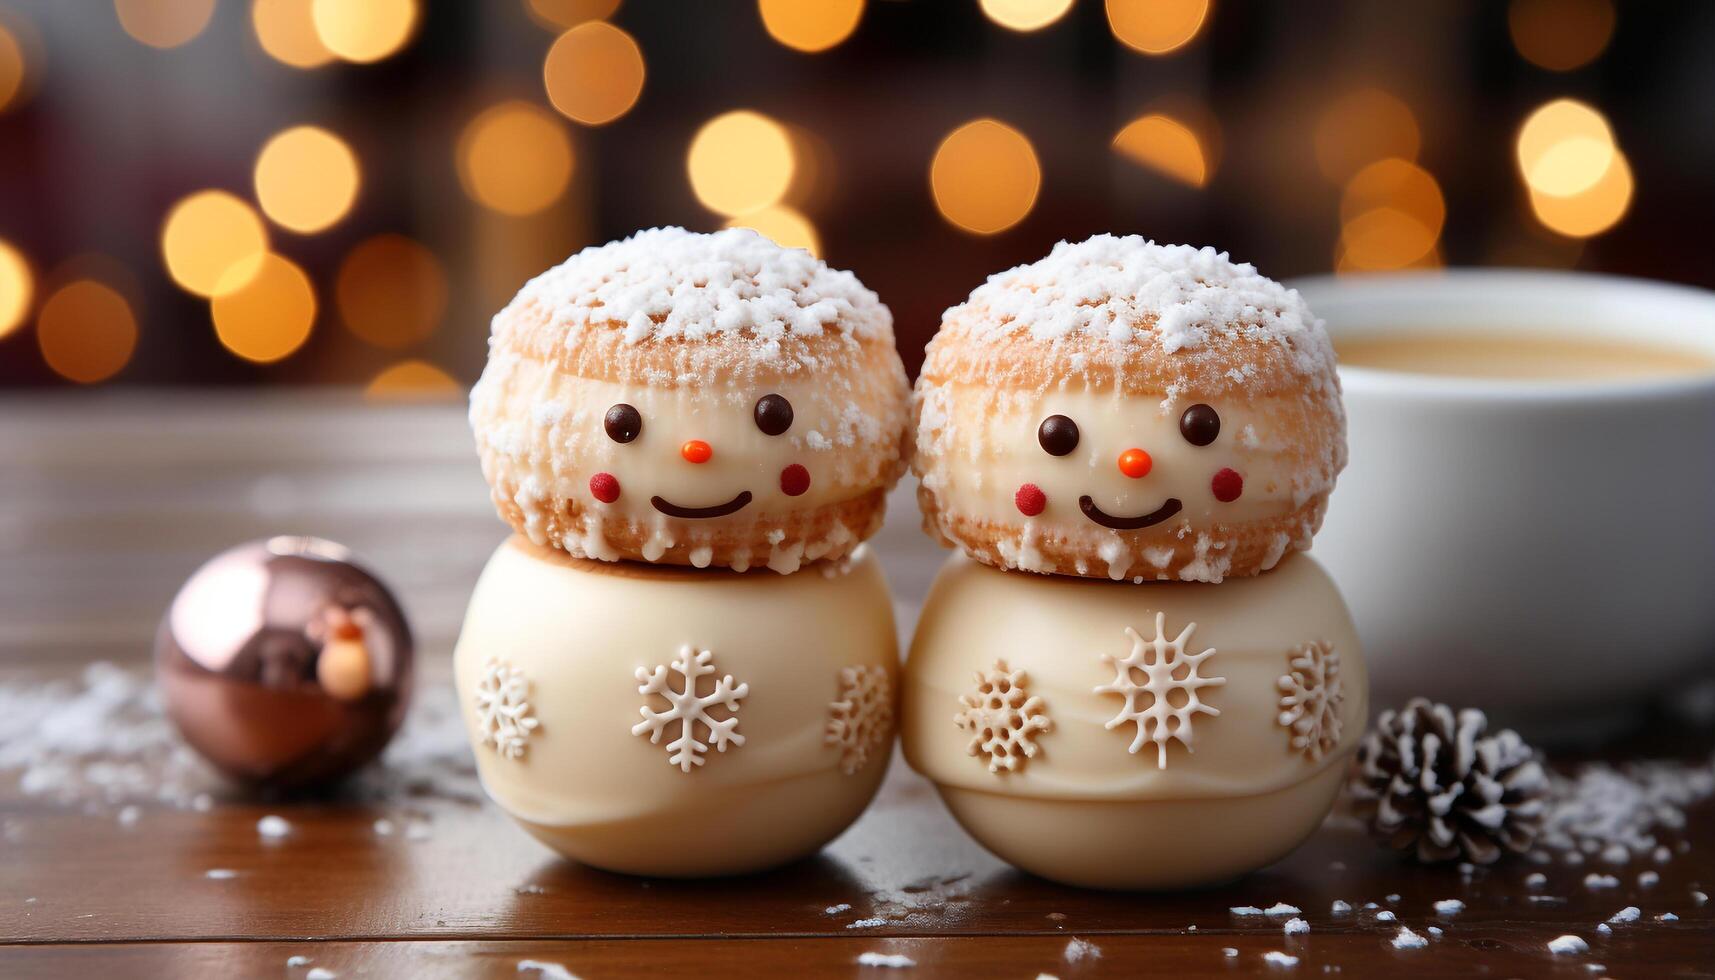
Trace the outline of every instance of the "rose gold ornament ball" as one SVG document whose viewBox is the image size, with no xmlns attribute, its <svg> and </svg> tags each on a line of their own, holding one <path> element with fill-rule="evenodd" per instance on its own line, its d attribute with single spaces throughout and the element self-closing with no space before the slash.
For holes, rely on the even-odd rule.
<svg viewBox="0 0 1715 980">
<path fill-rule="evenodd" d="M 336 780 L 378 757 L 402 722 L 409 701 L 414 647 L 405 617 L 391 593 L 376 577 L 354 563 L 344 547 L 318 538 L 280 536 L 237 546 L 210 559 L 183 584 L 161 623 L 155 645 L 157 679 L 167 711 L 186 741 L 218 769 L 238 782 L 276 789 L 295 789 Z"/>
</svg>

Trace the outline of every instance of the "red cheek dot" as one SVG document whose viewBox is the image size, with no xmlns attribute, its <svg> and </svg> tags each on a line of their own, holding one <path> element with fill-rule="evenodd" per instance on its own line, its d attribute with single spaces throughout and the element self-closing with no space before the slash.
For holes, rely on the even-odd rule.
<svg viewBox="0 0 1715 980">
<path fill-rule="evenodd" d="M 620 497 L 620 488 L 619 481 L 610 473 L 600 472 L 590 478 L 589 485 L 592 496 L 604 503 L 612 503 Z"/>
<path fill-rule="evenodd" d="M 1020 512 L 1028 517 L 1034 517 L 1042 513 L 1046 505 L 1046 496 L 1036 485 L 1027 483 L 1019 488 L 1015 495 L 1015 504 Z"/>
<path fill-rule="evenodd" d="M 1229 468 L 1223 468 L 1214 475 L 1211 481 L 1211 490 L 1218 501 L 1225 503 L 1237 500 L 1243 492 L 1243 478 L 1239 473 Z"/>
<path fill-rule="evenodd" d="M 800 464 L 791 464 L 782 470 L 780 478 L 780 485 L 782 492 L 789 496 L 795 497 L 803 494 L 808 490 L 811 480 L 808 470 Z"/>
</svg>

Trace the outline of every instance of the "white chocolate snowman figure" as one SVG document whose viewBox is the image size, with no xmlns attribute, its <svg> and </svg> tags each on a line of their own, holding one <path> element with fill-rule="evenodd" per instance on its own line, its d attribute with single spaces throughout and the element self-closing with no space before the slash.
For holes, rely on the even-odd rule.
<svg viewBox="0 0 1715 980">
<path fill-rule="evenodd" d="M 929 532 L 959 550 L 931 589 L 907 664 L 902 729 L 907 760 L 935 783 L 953 814 L 984 845 L 1021 868 L 1068 883 L 1111 888 L 1176 888 L 1227 880 L 1280 858 L 1315 829 L 1331 805 L 1366 718 L 1368 681 L 1349 615 L 1326 573 L 1306 555 L 1346 451 L 1332 346 L 1297 294 L 1214 251 L 1100 235 L 995 277 L 949 312 L 931 345 L 915 396 L 918 493 Z"/>
<path fill-rule="evenodd" d="M 471 396 L 471 423 L 498 511 L 517 533 L 495 553 L 477 586 L 455 654 L 456 679 L 485 789 L 529 832 L 568 857 L 611 870 L 666 877 L 754 872 L 813 853 L 852 822 L 875 794 L 890 755 L 896 714 L 897 650 L 886 582 L 862 542 L 880 526 L 885 494 L 904 469 L 909 394 L 886 308 L 852 276 L 742 229 L 707 236 L 659 228 L 581 253 L 529 283 L 495 319 L 488 366 Z"/>
</svg>

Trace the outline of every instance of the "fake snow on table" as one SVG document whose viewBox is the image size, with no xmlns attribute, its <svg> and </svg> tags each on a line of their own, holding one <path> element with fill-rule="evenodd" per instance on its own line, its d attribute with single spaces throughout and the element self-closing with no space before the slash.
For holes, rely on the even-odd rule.
<svg viewBox="0 0 1715 980">
<path fill-rule="evenodd" d="M 1352 910 L 1352 906 L 1347 902 L 1343 900 L 1336 900 L 1331 903 L 1330 910 L 1332 914 L 1340 915 L 1341 914 L 1349 914 Z"/>
<path fill-rule="evenodd" d="M 306 980 L 335 980 L 337 974 L 332 970 L 322 967 L 314 967 L 305 974 Z"/>
<path fill-rule="evenodd" d="M 228 880 L 237 877 L 237 871 L 232 869 L 220 868 L 207 869 L 204 874 L 205 878 L 212 880 Z"/>
<path fill-rule="evenodd" d="M 1407 927 L 1402 925 L 1391 941 L 1393 948 L 1403 950 L 1423 948 L 1428 945 L 1428 939 Z"/>
<path fill-rule="evenodd" d="M 1284 924 L 1283 931 L 1286 936 L 1306 934 L 1310 932 L 1311 928 L 1307 921 L 1301 918 L 1294 917 L 1290 919 Z"/>
<path fill-rule="evenodd" d="M 1607 922 L 1613 924 L 1623 924 L 1637 922 L 1641 915 L 1641 910 L 1635 906 L 1627 906 L 1609 918 Z"/>
<path fill-rule="evenodd" d="M 1067 963 L 1076 963 L 1086 959 L 1099 959 L 1103 956 L 1101 948 L 1089 941 L 1074 938 L 1066 945 L 1063 956 Z"/>
<path fill-rule="evenodd" d="M 533 973 L 542 980 L 580 980 L 577 976 L 573 974 L 562 964 L 557 962 L 526 959 L 518 962 L 516 972 L 520 974 Z"/>
<path fill-rule="evenodd" d="M 1376 913 L 1375 917 L 1376 921 L 1383 922 L 1392 922 L 1396 920 L 1396 914 L 1390 910 L 1381 910 Z"/>
<path fill-rule="evenodd" d="M 1280 951 L 1270 951 L 1265 953 L 1263 958 L 1269 966 L 1287 968 L 1295 967 L 1299 962 L 1299 957 Z"/>
<path fill-rule="evenodd" d="M 1465 909 L 1465 903 L 1457 899 L 1436 900 L 1433 904 L 1433 909 L 1437 914 L 1445 916 L 1457 915 Z"/>
<path fill-rule="evenodd" d="M 824 737 L 825 744 L 836 747 L 840 753 L 840 767 L 846 775 L 856 774 L 882 748 L 891 732 L 893 721 L 893 699 L 889 675 L 883 666 L 869 665 L 842 668 L 839 673 L 839 698 L 830 703 L 830 715 Z"/>
<path fill-rule="evenodd" d="M 1029 694 L 1027 673 L 1023 670 L 1010 670 L 1004 660 L 997 660 L 989 669 L 974 673 L 975 689 L 959 697 L 961 709 L 954 717 L 955 725 L 972 736 L 966 749 L 969 755 L 980 758 L 986 756 L 990 773 L 1021 771 L 1027 759 L 1034 758 L 1038 751 L 1036 736 L 1051 731 L 1052 721 L 1045 713 L 1043 698 Z"/>
<path fill-rule="evenodd" d="M 905 955 L 899 954 L 887 954 L 866 951 L 860 954 L 857 959 L 857 963 L 861 966 L 881 968 L 910 968 L 916 966 L 916 962 Z"/>
<path fill-rule="evenodd" d="M 644 719 L 631 729 L 634 735 L 648 735 L 652 744 L 659 743 L 661 736 L 670 726 L 678 725 L 679 736 L 666 744 L 668 762 L 687 773 L 704 764 L 710 744 L 696 738 L 696 726 L 702 725 L 716 750 L 724 753 L 729 745 L 740 748 L 746 740 L 736 730 L 739 701 L 748 694 L 748 683 L 735 683 L 731 674 L 718 678 L 709 694 L 697 694 L 698 679 L 715 673 L 712 650 L 697 651 L 687 643 L 671 663 L 670 670 L 679 677 L 677 689 L 669 674 L 669 667 L 658 665 L 651 671 L 639 667 L 636 671 L 640 695 L 659 697 L 668 703 L 667 711 L 656 711 L 645 705 L 638 710 Z M 709 712 L 713 708 L 723 708 L 727 716 L 718 718 Z"/>
<path fill-rule="evenodd" d="M 270 814 L 264 816 L 258 820 L 256 827 L 259 836 L 265 839 L 280 839 L 289 835 L 292 830 L 291 824 L 284 818 L 277 815 Z"/>
<path fill-rule="evenodd" d="M 1280 692 L 1278 723 L 1290 731 L 1290 746 L 1313 761 L 1318 761 L 1340 741 L 1342 724 L 1339 714 L 1345 698 L 1340 672 L 1339 653 L 1330 645 L 1319 640 L 1302 645 L 1288 654 L 1288 672 L 1277 679 L 1277 687 Z"/>
<path fill-rule="evenodd" d="M 1165 635 L 1165 613 L 1156 613 L 1154 638 L 1146 640 L 1130 626 L 1124 630 L 1131 643 L 1131 651 L 1120 659 L 1104 653 L 1101 659 L 1115 670 L 1115 680 L 1094 688 L 1095 693 L 1115 693 L 1125 701 L 1121 711 L 1104 726 L 1110 730 L 1134 723 L 1137 731 L 1127 750 L 1135 755 L 1146 743 L 1153 743 L 1158 749 L 1158 768 L 1166 769 L 1168 742 L 1177 741 L 1189 751 L 1194 751 L 1193 717 L 1199 713 L 1217 717 L 1221 711 L 1201 701 L 1201 689 L 1226 684 L 1225 678 L 1200 676 L 1201 664 L 1217 652 L 1212 647 L 1191 655 L 1185 647 L 1197 625 L 1192 623 L 1170 640 Z M 1170 703 L 1170 696 L 1176 691 L 1185 702 L 1177 708 Z"/>
<path fill-rule="evenodd" d="M 486 660 L 473 695 L 480 744 L 492 749 L 504 758 L 517 759 L 524 755 L 528 740 L 540 724 L 539 719 L 531 716 L 532 707 L 529 702 L 530 682 L 521 669 L 492 657 Z"/>
<path fill-rule="evenodd" d="M 1569 934 L 1560 936 L 1550 941 L 1547 945 L 1548 950 L 1552 953 L 1559 955 L 1573 955 L 1587 953 L 1589 948 L 1587 942 L 1578 936 Z"/>
</svg>

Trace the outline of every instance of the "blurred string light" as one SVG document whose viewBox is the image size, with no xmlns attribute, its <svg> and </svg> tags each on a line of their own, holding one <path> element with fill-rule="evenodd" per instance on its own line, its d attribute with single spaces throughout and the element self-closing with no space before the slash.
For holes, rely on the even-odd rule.
<svg viewBox="0 0 1715 980">
<path fill-rule="evenodd" d="M 1115 135 L 1111 145 L 1116 152 L 1135 163 L 1185 185 L 1198 188 L 1206 186 L 1211 174 L 1211 164 L 1201 139 L 1189 125 L 1165 113 L 1151 112 L 1132 120 Z"/>
<path fill-rule="evenodd" d="M 23 44 L 5 22 L 0 21 L 0 113 L 23 101 L 28 73 Z"/>
<path fill-rule="evenodd" d="M 136 40 L 151 47 L 166 49 L 181 46 L 199 36 L 212 18 L 216 0 L 113 0 L 118 19 L 124 31 Z"/>
<path fill-rule="evenodd" d="M 335 56 L 322 41 L 317 31 L 312 10 L 312 0 L 254 0 L 251 10 L 252 27 L 264 52 L 279 62 L 295 68 L 308 69 L 319 67 L 333 61 Z"/>
<path fill-rule="evenodd" d="M 556 30 L 563 30 L 591 20 L 602 20 L 611 17 L 620 5 L 620 0 L 523 0 L 524 8 L 531 17 L 544 27 Z"/>
<path fill-rule="evenodd" d="M 366 386 L 364 394 L 367 399 L 377 401 L 424 401 L 455 400 L 463 394 L 463 388 L 454 378 L 433 364 L 418 359 L 408 359 L 390 366 L 379 373 Z"/>
<path fill-rule="evenodd" d="M 821 253 L 820 240 L 814 225 L 808 218 L 789 206 L 777 204 L 749 214 L 729 219 L 724 226 L 728 228 L 741 227 L 753 229 L 778 244 L 790 248 L 801 248 L 819 257 Z"/>
<path fill-rule="evenodd" d="M 1031 211 L 1041 184 L 1041 169 L 1031 143 L 1021 132 L 997 120 L 984 118 L 967 123 L 950 133 L 937 148 L 930 167 L 930 186 L 938 210 L 952 224 L 976 234 L 994 234 L 1016 225 Z"/>
<path fill-rule="evenodd" d="M 421 341 L 433 334 L 444 316 L 448 297 L 447 277 L 441 264 L 430 251 L 410 238 L 395 234 L 380 234 L 359 243 L 342 261 L 336 280 L 336 302 L 343 322 L 352 332 L 370 344 L 387 349 L 400 349 Z"/>
<path fill-rule="evenodd" d="M 790 48 L 809 53 L 824 51 L 841 43 L 853 33 L 862 17 L 865 5 L 864 0 L 758 0 L 759 12 L 766 31 L 778 42 Z"/>
<path fill-rule="evenodd" d="M 1508 12 L 1508 26 L 1515 47 L 1521 56 L 1537 66 L 1554 71 L 1568 71 L 1584 66 L 1598 57 L 1611 41 L 1617 13 L 1611 0 L 1512 0 Z"/>
<path fill-rule="evenodd" d="M 1536 109 L 1520 127 L 1516 145 L 1517 161 L 1536 217 L 1545 227 L 1568 237 L 1583 238 L 1600 234 L 1615 225 L 1628 211 L 1635 184 L 1629 163 L 1619 148 L 1608 120 L 1595 108 L 1572 99 L 1558 99 Z"/>
<path fill-rule="evenodd" d="M 1390 158 L 1375 162 L 1361 170 L 1346 184 L 1341 201 L 1342 230 L 1336 258 L 1336 269 L 1343 271 L 1377 271 L 1439 264 L 1438 243 L 1445 221 L 1445 202 L 1440 188 L 1433 176 L 1413 162 L 1402 158 Z"/>
<path fill-rule="evenodd" d="M 1367 87 L 1355 90 L 1340 97 L 1323 112 L 1315 127 L 1313 138 L 1318 167 L 1329 181 L 1343 183 L 1368 164 L 1390 157 L 1415 161 L 1421 149 L 1421 135 L 1417 121 L 1410 107 L 1393 94 L 1379 88 Z"/>
<path fill-rule="evenodd" d="M 565 193 L 573 171 L 574 155 L 571 140 L 559 118 L 531 103 L 510 100 L 488 108 L 467 124 L 460 136 L 456 149 L 457 171 L 466 194 L 484 206 L 504 214 L 519 216 L 535 213 L 551 205 Z"/>
<path fill-rule="evenodd" d="M 0 238 L 0 338 L 5 337 L 22 323 L 29 310 L 34 288 L 32 270 L 24 255 L 9 243 Z"/>
<path fill-rule="evenodd" d="M 1196 36 L 1206 20 L 1209 10 L 1209 0 L 1106 0 L 1106 12 L 1111 30 L 1117 39 L 1134 50 L 1149 55 L 1167 54 L 1184 46 Z"/>
<path fill-rule="evenodd" d="M 272 252 L 264 254 L 253 270 L 230 269 L 211 302 L 211 314 L 219 341 L 231 352 L 246 360 L 263 363 L 281 360 L 301 347 L 310 335 L 318 306 L 309 277 L 293 262 Z"/>
<path fill-rule="evenodd" d="M 1061 19 L 1072 5 L 1072 0 L 981 0 L 980 5 L 986 16 L 1000 26 L 1019 32 L 1035 31 L 1051 25 Z"/>
<path fill-rule="evenodd" d="M 106 380 L 119 372 L 130 360 L 136 345 L 138 333 L 137 322 L 129 304 L 119 292 L 97 280 L 80 278 L 61 286 L 45 299 L 37 319 L 36 336 L 44 360 L 55 373 L 76 383 L 91 384 Z"/>
<path fill-rule="evenodd" d="M 302 235 L 322 231 L 338 222 L 353 206 L 361 180 L 357 157 L 343 140 L 325 129 L 302 124 L 279 132 L 262 147 L 254 168 L 254 182 L 257 199 L 264 213 L 278 225 Z"/>
<path fill-rule="evenodd" d="M 197 295 L 208 297 L 217 295 L 223 284 L 232 288 L 243 285 L 249 275 L 254 275 L 268 246 L 267 234 L 260 217 L 247 203 L 224 191 L 206 190 L 191 194 L 176 204 L 164 220 L 161 236 L 162 252 L 169 274 L 181 287 Z"/>
<path fill-rule="evenodd" d="M 372 63 L 396 54 L 410 39 L 419 19 L 418 0 L 312 0 L 311 13 L 316 33 L 322 44 L 337 57 L 353 63 Z"/>
<path fill-rule="evenodd" d="M 713 118 L 696 132 L 687 154 L 687 173 L 695 196 L 709 209 L 727 216 L 752 214 L 779 202 L 792 182 L 797 159 L 787 128 L 765 115 L 742 109 Z"/>
<path fill-rule="evenodd" d="M 544 61 L 543 78 L 549 101 L 563 114 L 577 122 L 593 126 L 606 124 L 622 116 L 631 109 L 638 99 L 645 81 L 645 62 L 639 46 L 630 34 L 604 21 L 587 21 L 566 31 L 552 45 Z"/>
</svg>

